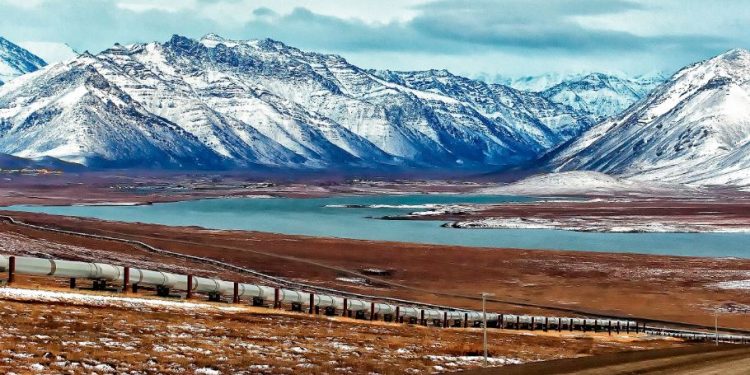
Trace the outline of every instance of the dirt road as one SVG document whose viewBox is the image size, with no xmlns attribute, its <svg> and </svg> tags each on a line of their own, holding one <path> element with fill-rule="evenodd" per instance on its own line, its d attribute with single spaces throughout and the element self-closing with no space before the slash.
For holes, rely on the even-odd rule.
<svg viewBox="0 0 750 375">
<path fill-rule="evenodd" d="M 687 347 L 616 353 L 596 356 L 540 362 L 468 371 L 463 373 L 467 375 L 489 375 L 494 374 L 507 375 L 576 374 L 580 375 L 657 374 L 701 375 L 712 374 L 733 375 L 750 374 L 750 346 L 741 346 L 723 345 L 718 347 L 710 345 L 696 345 Z"/>
</svg>

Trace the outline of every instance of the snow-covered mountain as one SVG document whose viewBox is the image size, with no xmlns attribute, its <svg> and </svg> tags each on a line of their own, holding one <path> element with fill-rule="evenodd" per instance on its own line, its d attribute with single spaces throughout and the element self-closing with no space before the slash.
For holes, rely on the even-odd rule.
<svg viewBox="0 0 750 375">
<path fill-rule="evenodd" d="M 314 168 L 370 167 L 471 168 L 492 169 L 530 161 L 586 129 L 591 122 L 565 106 L 558 105 L 537 94 L 524 93 L 501 85 L 488 85 L 444 72 L 413 73 L 413 79 L 399 74 L 381 74 L 360 69 L 339 56 L 305 52 L 273 40 L 231 41 L 209 34 L 199 41 L 177 36 L 164 43 L 117 45 L 97 55 L 86 54 L 21 77 L 0 88 L 0 152 L 26 157 L 50 156 L 91 166 L 196 168 L 240 168 L 256 166 Z"/>
<path fill-rule="evenodd" d="M 580 115 L 569 107 L 555 103 L 536 93 L 517 90 L 501 84 L 491 84 L 454 75 L 446 70 L 436 70 L 408 72 L 387 71 L 371 71 L 383 79 L 412 89 L 446 96 L 469 105 L 487 118 L 499 123 L 515 124 L 518 137 L 527 138 L 527 142 L 533 143 L 538 140 L 544 142 L 543 147 L 548 148 L 565 141 L 580 134 L 584 130 L 589 128 L 593 123 L 588 116 Z"/>
<path fill-rule="evenodd" d="M 23 48 L 1 37 L 0 38 L 0 85 L 10 80 L 23 74 L 38 70 L 46 65 L 45 61 Z"/>
<path fill-rule="evenodd" d="M 578 78 L 564 81 L 545 90 L 541 94 L 552 102 L 570 106 L 578 113 L 589 116 L 593 120 L 597 122 L 620 113 L 634 103 L 648 95 L 654 88 L 663 82 L 664 78 L 657 76 L 626 78 L 600 73 L 593 73 Z"/>
<path fill-rule="evenodd" d="M 592 170 L 639 179 L 685 183 L 750 185 L 750 52 L 743 49 L 735 49 L 710 59 L 684 68 L 646 97 L 619 115 L 596 126 L 554 156 L 551 162 L 560 170 Z"/>
<path fill-rule="evenodd" d="M 524 76 L 514 78 L 506 77 L 496 77 L 495 82 L 508 86 L 518 90 L 532 92 L 541 92 L 561 83 L 568 81 L 574 81 L 578 80 L 586 75 L 585 73 L 570 73 L 550 72 L 545 74 Z"/>
</svg>

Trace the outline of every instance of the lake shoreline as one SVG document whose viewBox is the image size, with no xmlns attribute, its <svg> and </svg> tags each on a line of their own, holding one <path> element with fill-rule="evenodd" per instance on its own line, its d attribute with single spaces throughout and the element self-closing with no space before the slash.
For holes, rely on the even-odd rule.
<svg viewBox="0 0 750 375">
<path fill-rule="evenodd" d="M 613 313 L 634 315 L 706 324 L 712 323 L 711 310 L 717 306 L 724 310 L 722 320 L 728 326 L 750 328 L 746 316 L 750 302 L 743 280 L 750 280 L 750 259 L 720 258 L 550 250 L 494 249 L 287 235 L 239 230 L 213 230 L 195 227 L 179 227 L 140 223 L 129 223 L 21 212 L 4 212 L 22 221 L 50 227 L 139 240 L 170 250 L 192 255 L 212 257 L 274 275 L 354 291 L 471 308 L 478 307 L 476 300 L 461 298 L 457 295 L 474 295 L 476 290 L 488 290 L 505 299 Z M 0 223 L 0 243 L 8 244 L 7 248 L 24 254 L 27 238 L 46 242 L 53 250 L 62 245 L 83 247 L 126 255 L 135 249 L 79 237 L 41 232 Z M 364 276 L 365 283 L 347 282 L 340 270 L 359 272 L 364 269 L 390 270 L 383 280 L 393 284 L 380 283 L 379 276 Z M 538 310 L 493 303 L 490 308 L 502 311 L 534 312 Z M 8 236 L 16 242 L 2 242 Z M 451 296 L 431 293 L 438 290 Z"/>
</svg>

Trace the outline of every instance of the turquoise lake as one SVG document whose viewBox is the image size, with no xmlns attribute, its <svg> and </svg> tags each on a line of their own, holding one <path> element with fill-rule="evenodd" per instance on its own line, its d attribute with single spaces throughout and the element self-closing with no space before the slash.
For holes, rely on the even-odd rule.
<svg viewBox="0 0 750 375">
<path fill-rule="evenodd" d="M 12 210 L 86 217 L 129 222 L 139 222 L 172 225 L 194 225 L 215 229 L 234 229 L 317 236 L 487 247 L 498 247 L 644 253 L 720 257 L 750 257 L 750 233 L 597 233 L 542 229 L 454 229 L 441 227 L 442 221 L 377 220 L 369 217 L 403 214 L 421 209 L 411 208 L 331 208 L 326 205 L 407 205 L 473 203 L 529 202 L 536 199 L 524 197 L 473 195 L 389 195 L 385 196 L 342 196 L 326 198 L 304 199 L 279 198 L 271 199 L 235 198 L 211 199 L 139 206 L 15 206 L 6 208 Z"/>
</svg>

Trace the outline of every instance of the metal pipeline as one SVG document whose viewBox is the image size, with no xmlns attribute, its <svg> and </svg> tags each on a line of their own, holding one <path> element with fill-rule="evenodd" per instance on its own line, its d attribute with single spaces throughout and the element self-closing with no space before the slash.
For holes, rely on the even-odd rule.
<svg viewBox="0 0 750 375">
<path fill-rule="evenodd" d="M 99 263 L 58 260 L 16 256 L 16 273 L 35 276 L 49 276 L 122 282 L 124 278 L 124 267 Z M 637 322 L 624 320 L 572 318 L 516 315 L 508 314 L 503 316 L 503 324 L 512 324 L 540 325 L 544 324 L 560 326 L 600 327 L 602 329 L 624 329 L 637 326 Z M 134 268 L 130 268 L 130 283 L 182 290 L 186 290 L 188 276 L 165 272 Z M 484 319 L 483 313 L 478 311 L 429 309 L 398 305 L 399 315 L 408 318 L 419 318 L 423 316 L 425 320 L 464 320 L 478 322 Z M 224 295 L 234 295 L 234 282 L 193 276 L 192 283 L 193 292 Z M 368 311 L 373 314 L 396 314 L 397 306 L 389 303 L 372 302 L 362 299 L 347 299 L 347 311 Z M 692 339 L 715 339 L 715 334 L 702 332 L 650 327 L 643 327 L 648 333 Z M 239 283 L 238 288 L 238 297 L 273 299 L 275 288 L 262 285 Z M 310 293 L 284 288 L 280 288 L 280 301 L 284 303 L 298 303 L 306 306 L 310 306 Z M 336 295 L 314 293 L 313 304 L 320 307 L 344 308 L 344 298 Z M 750 340 L 749 337 L 723 334 L 718 336 L 720 341 Z M 9 256 L 0 254 L 0 272 L 7 272 L 9 267 Z M 486 313 L 488 322 L 497 322 L 501 315 L 494 313 Z"/>
</svg>

